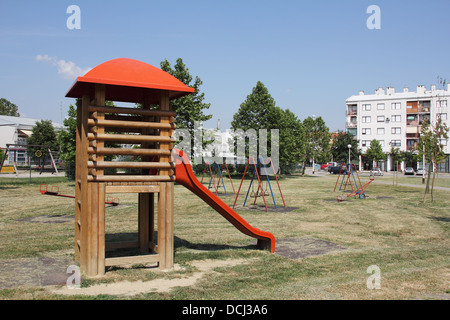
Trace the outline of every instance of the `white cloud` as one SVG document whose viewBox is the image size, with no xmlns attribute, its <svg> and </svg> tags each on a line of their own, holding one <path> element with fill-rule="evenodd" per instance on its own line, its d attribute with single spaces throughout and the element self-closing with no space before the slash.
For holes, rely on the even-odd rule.
<svg viewBox="0 0 450 320">
<path fill-rule="evenodd" d="M 37 55 L 36 58 L 37 61 L 43 61 L 51 64 L 57 67 L 59 73 L 63 78 L 68 79 L 74 79 L 79 76 L 82 76 L 93 68 L 82 68 L 78 66 L 72 61 L 66 61 L 61 59 L 57 59 L 57 57 L 51 57 L 48 55 Z"/>
</svg>

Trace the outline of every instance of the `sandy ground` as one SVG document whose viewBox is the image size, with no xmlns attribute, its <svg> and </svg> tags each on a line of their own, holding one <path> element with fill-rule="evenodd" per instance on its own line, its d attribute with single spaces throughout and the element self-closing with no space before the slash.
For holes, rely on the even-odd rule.
<svg viewBox="0 0 450 320">
<path fill-rule="evenodd" d="M 66 295 L 87 295 L 91 296 L 102 295 L 131 296 L 144 293 L 153 292 L 167 292 L 176 287 L 187 287 L 193 285 L 206 274 L 214 272 L 214 268 L 221 267 L 227 267 L 250 262 L 253 260 L 233 259 L 235 260 L 212 260 L 194 261 L 190 264 L 198 270 L 191 275 L 183 278 L 165 279 L 157 279 L 149 281 L 137 281 L 133 282 L 127 281 L 119 282 L 108 284 L 101 284 L 79 289 L 69 289 L 67 286 L 49 289 L 52 293 Z M 178 270 L 182 270 L 181 266 L 175 264 L 174 269 L 168 271 Z M 155 271 L 157 272 L 163 272 L 165 271 Z"/>
</svg>

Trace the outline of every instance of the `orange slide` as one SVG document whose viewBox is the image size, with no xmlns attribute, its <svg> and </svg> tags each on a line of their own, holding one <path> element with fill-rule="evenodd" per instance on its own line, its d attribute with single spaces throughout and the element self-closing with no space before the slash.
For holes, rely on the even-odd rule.
<svg viewBox="0 0 450 320">
<path fill-rule="evenodd" d="M 224 202 L 216 196 L 198 181 L 193 172 L 189 159 L 183 151 L 177 149 L 173 149 L 176 166 L 176 181 L 191 191 L 219 213 L 241 232 L 249 236 L 257 239 L 257 247 L 263 249 L 269 249 L 273 254 L 275 250 L 275 237 L 271 233 L 263 231 L 253 227 L 242 218 Z"/>
</svg>

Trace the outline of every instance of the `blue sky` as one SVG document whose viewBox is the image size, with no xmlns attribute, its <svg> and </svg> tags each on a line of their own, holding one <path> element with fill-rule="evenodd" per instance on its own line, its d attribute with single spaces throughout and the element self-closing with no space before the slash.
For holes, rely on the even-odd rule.
<svg viewBox="0 0 450 320">
<path fill-rule="evenodd" d="M 361 90 L 372 94 L 377 87 L 393 86 L 399 91 L 405 86 L 413 90 L 419 85 L 437 84 L 437 76 L 450 80 L 450 0 L 417 1 L 409 0 L 273 1 L 258 0 L 198 1 L 119 1 L 77 0 L 65 1 L 43 0 L 39 1 L 1 0 L 0 8 L 0 95 L 19 106 L 19 112 L 24 116 L 61 122 L 73 100 L 64 96 L 75 80 L 75 75 L 106 61 L 121 57 L 133 58 L 159 67 L 160 61 L 167 59 L 173 64 L 178 57 L 182 58 L 192 74 L 202 78 L 206 102 L 212 103 L 209 112 L 214 116 L 204 127 L 213 127 L 220 118 L 223 130 L 229 127 L 233 115 L 259 80 L 264 83 L 279 107 L 293 111 L 300 119 L 313 115 L 322 116 L 331 130 L 343 130 L 345 126 L 345 99 Z M 69 30 L 65 24 L 70 15 L 65 12 L 72 3 L 81 9 L 81 30 Z M 370 5 L 379 5 L 381 12 L 381 30 L 369 30 L 365 24 L 370 15 L 366 11 Z"/>
</svg>

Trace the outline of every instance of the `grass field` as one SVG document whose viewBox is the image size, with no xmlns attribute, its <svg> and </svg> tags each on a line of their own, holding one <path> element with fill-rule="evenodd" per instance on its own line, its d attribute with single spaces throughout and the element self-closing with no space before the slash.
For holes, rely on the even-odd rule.
<svg viewBox="0 0 450 320">
<path fill-rule="evenodd" d="M 270 299 L 448 299 L 450 295 L 450 264 L 449 247 L 450 199 L 448 190 L 435 190 L 435 203 L 422 203 L 423 189 L 391 185 L 392 177 L 380 177 L 368 187 L 366 200 L 350 198 L 342 203 L 335 200 L 343 192 L 333 192 L 336 176 L 322 175 L 300 177 L 295 175 L 280 180 L 287 206 L 299 208 L 289 212 L 264 212 L 242 208 L 243 197 L 239 198 L 237 212 L 253 226 L 273 233 L 279 245 L 288 244 L 295 257 L 279 254 L 281 249 L 277 245 L 276 254 L 255 249 L 256 240 L 243 235 L 218 214 L 186 189 L 177 185 L 175 189 L 175 268 L 167 272 L 141 266 L 130 268 L 111 268 L 102 279 L 83 279 L 82 290 L 63 291 L 65 286 L 43 285 L 44 280 L 32 282 L 29 269 L 33 264 L 43 268 L 52 261 L 69 261 L 73 258 L 74 226 L 74 204 L 72 199 L 40 195 L 39 184 L 58 185 L 61 194 L 74 194 L 74 185 L 63 178 L 47 178 L 28 185 L 28 180 L 0 179 L 0 299 Z M 120 206 L 106 208 L 107 240 L 135 239 L 137 230 L 137 195 L 120 194 Z M 377 265 L 380 271 L 380 289 L 371 290 L 367 288 L 368 266 Z M 421 178 L 400 177 L 399 183 L 420 184 Z M 439 178 L 436 186 L 449 187 L 450 179 Z M 232 206 L 234 196 L 221 198 Z M 277 205 L 281 204 L 280 196 L 276 194 Z M 360 177 L 364 183 L 369 177 Z M 102 286 L 111 289 L 101 291 Z M 68 264 L 59 267 L 66 269 Z"/>
</svg>

